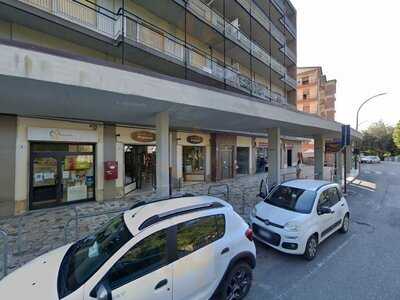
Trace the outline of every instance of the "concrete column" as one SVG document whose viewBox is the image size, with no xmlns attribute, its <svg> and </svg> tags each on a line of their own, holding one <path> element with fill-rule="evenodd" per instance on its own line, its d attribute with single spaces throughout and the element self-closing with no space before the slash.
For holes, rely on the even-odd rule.
<svg viewBox="0 0 400 300">
<path fill-rule="evenodd" d="M 162 112 L 157 114 L 156 119 L 156 141 L 157 145 L 156 158 L 156 176 L 157 194 L 160 196 L 169 196 L 169 116 L 168 112 Z"/>
<path fill-rule="evenodd" d="M 324 179 L 323 174 L 324 176 L 323 170 L 324 172 L 325 150 L 325 141 L 323 137 L 321 136 L 316 136 L 314 139 L 314 173 L 315 179 L 323 180 Z"/>
<path fill-rule="evenodd" d="M 171 172 L 172 186 L 177 188 L 178 184 L 178 177 L 179 179 L 178 173 L 179 175 L 178 169 L 182 169 L 182 165 L 177 163 L 182 161 L 182 157 L 179 161 L 177 156 L 178 154 L 178 147 L 177 140 L 178 136 L 176 131 L 170 133 L 170 156 Z M 180 154 L 181 156 L 181 151 Z"/>
<path fill-rule="evenodd" d="M 103 139 L 104 145 L 103 147 L 104 151 L 104 161 L 117 161 L 116 148 L 116 127 L 113 125 L 104 125 L 104 141 Z M 117 197 L 116 180 L 104 180 L 104 200 L 109 200 L 113 199 Z M 119 169 L 123 166 L 118 166 Z"/>
<path fill-rule="evenodd" d="M 0 173 L 0 217 L 9 216 L 13 215 L 15 212 L 15 188 L 16 152 L 17 128 L 17 116 L 10 116 L 0 115 L 0 163 L 2 171 Z"/>
<path fill-rule="evenodd" d="M 252 175 L 256 173 L 256 166 L 257 168 L 256 162 L 257 158 L 256 147 L 256 138 L 254 137 L 252 137 L 251 143 L 251 147 L 250 152 L 251 150 L 251 170 L 250 174 L 252 174 Z"/>
<path fill-rule="evenodd" d="M 280 167 L 281 165 L 281 145 L 280 128 L 271 128 L 267 130 L 268 136 L 268 173 L 270 177 L 270 182 L 279 184 L 281 181 Z"/>
</svg>

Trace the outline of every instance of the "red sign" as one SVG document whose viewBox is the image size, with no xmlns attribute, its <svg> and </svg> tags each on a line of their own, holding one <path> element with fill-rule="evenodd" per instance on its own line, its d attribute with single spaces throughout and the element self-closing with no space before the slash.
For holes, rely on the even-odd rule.
<svg viewBox="0 0 400 300">
<path fill-rule="evenodd" d="M 116 161 L 108 161 L 104 162 L 104 179 L 107 180 L 116 180 L 118 177 L 118 162 Z"/>
</svg>

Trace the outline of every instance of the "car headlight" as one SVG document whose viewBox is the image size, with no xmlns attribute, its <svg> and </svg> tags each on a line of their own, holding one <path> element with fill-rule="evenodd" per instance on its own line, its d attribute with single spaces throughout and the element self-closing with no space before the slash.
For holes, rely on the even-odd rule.
<svg viewBox="0 0 400 300">
<path fill-rule="evenodd" d="M 285 230 L 291 232 L 299 232 L 301 229 L 301 227 L 299 223 L 293 222 L 289 222 L 285 224 L 284 227 Z"/>
<path fill-rule="evenodd" d="M 251 211 L 251 215 L 252 217 L 256 217 L 257 213 L 257 210 L 255 206 Z"/>
</svg>

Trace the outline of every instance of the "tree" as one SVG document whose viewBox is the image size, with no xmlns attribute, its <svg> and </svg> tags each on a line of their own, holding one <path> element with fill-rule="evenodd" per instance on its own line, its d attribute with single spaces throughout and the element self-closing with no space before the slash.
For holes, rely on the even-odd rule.
<svg viewBox="0 0 400 300">
<path fill-rule="evenodd" d="M 363 131 L 363 136 L 361 144 L 361 152 L 371 155 L 378 155 L 381 159 L 386 156 L 390 156 L 398 154 L 399 150 L 395 145 L 393 136 L 394 132 L 394 128 L 386 125 L 383 121 L 379 121 L 370 125 L 370 126 L 367 130 Z"/>
<path fill-rule="evenodd" d="M 400 121 L 399 121 L 394 129 L 393 134 L 393 141 L 395 145 L 396 145 L 400 152 Z"/>
</svg>

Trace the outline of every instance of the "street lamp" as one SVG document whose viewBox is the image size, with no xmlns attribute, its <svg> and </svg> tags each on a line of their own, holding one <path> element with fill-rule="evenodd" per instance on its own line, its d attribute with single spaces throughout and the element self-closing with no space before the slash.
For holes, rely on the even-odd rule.
<svg viewBox="0 0 400 300">
<path fill-rule="evenodd" d="M 388 94 L 386 92 L 384 93 L 377 94 L 365 100 L 359 107 L 357 111 L 356 120 L 356 129 L 358 132 L 359 122 L 359 113 L 362 107 L 367 103 L 373 99 L 378 97 L 381 96 Z"/>
</svg>

